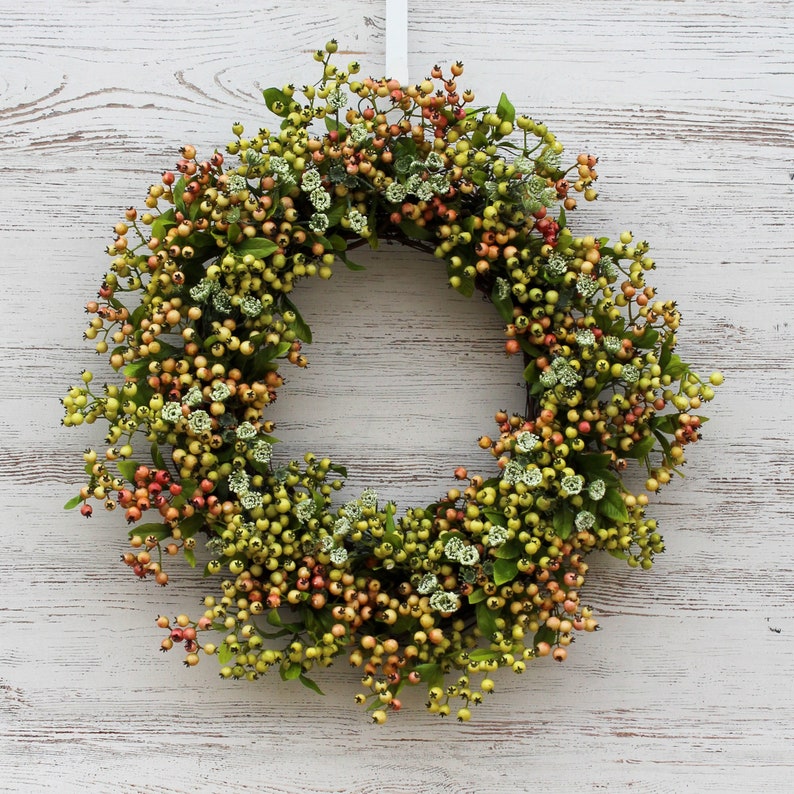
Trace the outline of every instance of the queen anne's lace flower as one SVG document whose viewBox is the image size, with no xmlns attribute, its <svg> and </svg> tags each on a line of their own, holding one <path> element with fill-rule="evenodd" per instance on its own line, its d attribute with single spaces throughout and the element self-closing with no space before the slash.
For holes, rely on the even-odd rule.
<svg viewBox="0 0 794 794">
<path fill-rule="evenodd" d="M 573 476 L 564 477 L 561 481 L 562 488 L 566 491 L 569 496 L 577 495 L 581 492 L 584 484 L 584 479 L 579 475 L 571 475 Z"/>
<path fill-rule="evenodd" d="M 244 420 L 236 429 L 236 435 L 238 439 L 245 441 L 251 440 L 256 437 L 257 431 L 254 425 Z"/>
<path fill-rule="evenodd" d="M 191 430 L 196 434 L 211 429 L 212 423 L 211 417 L 206 411 L 199 409 L 192 412 L 188 419 L 188 424 Z"/>
<path fill-rule="evenodd" d="M 440 585 L 435 574 L 425 574 L 422 578 L 417 586 L 417 592 L 421 595 L 428 595 L 433 592 L 440 589 Z"/>
<path fill-rule="evenodd" d="M 502 546 L 507 540 L 509 536 L 509 531 L 504 527 L 500 525 L 494 525 L 488 532 L 488 543 L 491 547 L 496 548 Z"/>
<path fill-rule="evenodd" d="M 343 547 L 337 547 L 330 550 L 329 556 L 331 563 L 335 565 L 342 565 L 348 560 L 348 551 Z"/>
<path fill-rule="evenodd" d="M 429 602 L 431 609 L 444 613 L 448 613 L 453 612 L 460 608 L 460 602 L 457 596 L 453 593 L 441 590 L 436 592 L 431 595 Z"/>
<path fill-rule="evenodd" d="M 588 487 L 588 496 L 595 501 L 602 499 L 605 494 L 606 488 L 605 482 L 599 478 L 591 482 Z"/>
<path fill-rule="evenodd" d="M 533 452 L 541 441 L 540 437 L 528 431 L 523 431 L 517 434 L 515 442 L 516 448 L 518 451 L 526 453 Z"/>
<path fill-rule="evenodd" d="M 176 402 L 169 402 L 164 404 L 161 410 L 161 417 L 163 420 L 174 424 L 180 420 L 183 416 L 181 404 Z"/>
</svg>

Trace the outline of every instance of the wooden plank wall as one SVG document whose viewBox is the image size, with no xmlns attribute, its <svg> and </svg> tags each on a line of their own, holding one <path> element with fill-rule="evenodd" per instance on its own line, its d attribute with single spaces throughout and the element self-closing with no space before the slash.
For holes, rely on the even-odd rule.
<svg viewBox="0 0 794 794">
<path fill-rule="evenodd" d="M 224 144 L 236 119 L 255 129 L 266 121 L 260 89 L 313 78 L 311 52 L 333 36 L 376 77 L 384 72 L 384 2 L 167 3 L 144 0 L 0 1 L 0 373 L 0 527 L 0 789 L 7 791 L 366 793 L 566 791 L 699 792 L 789 791 L 794 767 L 794 590 L 791 429 L 794 211 L 793 3 L 762 0 L 582 0 L 578 2 L 409 2 L 410 79 L 420 80 L 434 63 L 466 62 L 465 85 L 493 104 L 504 89 L 519 109 L 547 122 L 574 153 L 583 149 L 600 154 L 600 199 L 576 215 L 577 228 L 615 237 L 623 228 L 651 241 L 660 268 L 653 278 L 663 296 L 678 298 L 684 318 L 680 350 L 707 372 L 716 366 L 726 373 L 703 443 L 693 450 L 690 475 L 654 500 L 669 549 L 650 573 L 632 571 L 613 559 L 594 559 L 587 597 L 601 616 L 603 631 L 578 641 L 564 666 L 541 660 L 520 677 L 504 673 L 493 696 L 465 726 L 426 715 L 419 692 L 407 695 L 408 707 L 379 729 L 351 702 L 359 674 L 339 666 L 321 678 L 326 697 L 272 680 L 221 684 L 209 659 L 192 671 L 157 651 L 156 615 L 194 608 L 203 586 L 199 573 L 186 571 L 166 591 L 135 581 L 116 560 L 125 547 L 121 517 L 99 513 L 89 522 L 60 508 L 81 480 L 80 450 L 102 441 L 100 428 L 62 429 L 58 399 L 93 358 L 82 338 L 82 304 L 97 290 L 112 226 L 190 141 L 206 152 Z M 498 407 L 521 408 L 517 365 L 499 355 L 500 328 L 489 306 L 449 293 L 434 261 L 399 248 L 363 258 L 367 273 L 338 272 L 329 283 L 302 286 L 299 300 L 317 335 L 310 370 L 292 376 L 276 412 L 287 456 L 312 447 L 350 466 L 352 488 L 369 485 L 404 505 L 428 501 L 448 488 L 455 464 L 483 470 L 490 461 L 475 445 Z"/>
</svg>

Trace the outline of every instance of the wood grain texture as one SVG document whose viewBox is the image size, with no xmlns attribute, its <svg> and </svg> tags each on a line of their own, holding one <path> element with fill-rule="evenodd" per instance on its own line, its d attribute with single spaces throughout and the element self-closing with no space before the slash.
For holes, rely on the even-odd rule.
<svg viewBox="0 0 794 794">
<path fill-rule="evenodd" d="M 407 708 L 378 729 L 352 704 L 358 674 L 339 666 L 322 677 L 325 698 L 273 681 L 219 684 L 212 662 L 187 672 L 175 658 L 158 654 L 153 618 L 194 607 L 205 586 L 198 573 L 180 572 L 177 585 L 163 591 L 132 580 L 116 562 L 126 535 L 117 516 L 97 515 L 91 523 L 60 509 L 81 478 L 80 449 L 101 440 L 100 428 L 64 430 L 57 400 L 90 360 L 80 306 L 96 289 L 112 224 L 174 160 L 186 140 L 206 151 L 223 145 L 235 119 L 254 129 L 265 122 L 260 89 L 302 79 L 311 70 L 310 53 L 331 36 L 376 76 L 384 64 L 384 3 L 222 3 L 167 4 L 144 0 L 45 0 L 21 5 L 0 0 L 0 285 L 6 300 L 0 316 L 0 497 L 3 545 L 0 561 L 0 791 L 184 792 L 456 793 L 526 791 L 550 787 L 579 792 L 760 792 L 789 790 L 794 768 L 794 601 L 791 433 L 786 421 L 794 379 L 791 312 L 794 307 L 794 25 L 792 3 L 769 0 L 585 0 L 547 4 L 410 2 L 409 70 L 418 81 L 434 62 L 466 61 L 465 82 L 488 104 L 504 89 L 518 108 L 546 121 L 572 150 L 600 154 L 600 201 L 576 214 L 577 229 L 615 236 L 626 227 L 653 244 L 660 293 L 678 299 L 684 318 L 681 355 L 727 376 L 687 478 L 661 493 L 654 506 L 669 548 L 651 572 L 635 573 L 611 558 L 594 558 L 586 595 L 601 615 L 603 631 L 578 641 L 565 665 L 538 662 L 521 677 L 506 674 L 471 724 L 445 723 L 425 713 L 420 692 L 409 692 Z M 500 328 L 489 306 L 449 293 L 433 259 L 398 249 L 363 258 L 367 273 L 338 272 L 327 286 L 307 285 L 300 304 L 316 333 L 309 370 L 292 375 L 274 412 L 287 454 L 321 449 L 351 466 L 351 491 L 369 484 L 404 506 L 432 499 L 448 487 L 455 464 L 483 470 L 490 459 L 475 446 L 496 408 L 522 408 L 516 365 L 498 355 Z"/>
</svg>

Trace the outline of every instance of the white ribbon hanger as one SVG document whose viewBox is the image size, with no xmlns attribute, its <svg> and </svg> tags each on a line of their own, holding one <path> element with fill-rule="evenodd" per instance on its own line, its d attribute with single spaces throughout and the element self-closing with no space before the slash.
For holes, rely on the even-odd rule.
<svg viewBox="0 0 794 794">
<path fill-rule="evenodd" d="M 408 82 L 408 19 L 407 0 L 386 0 L 386 24 L 385 28 L 386 46 L 386 77 L 399 80 L 402 86 L 406 86 Z"/>
</svg>

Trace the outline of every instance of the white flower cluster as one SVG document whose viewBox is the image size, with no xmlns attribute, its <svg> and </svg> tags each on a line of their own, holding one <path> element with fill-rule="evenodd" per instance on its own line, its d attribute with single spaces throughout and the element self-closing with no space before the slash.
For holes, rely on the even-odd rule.
<svg viewBox="0 0 794 794">
<path fill-rule="evenodd" d="M 461 537 L 457 534 L 451 536 L 447 541 L 444 547 L 444 553 L 450 561 L 457 562 L 465 566 L 471 566 L 479 562 L 480 556 L 478 551 L 474 546 L 465 544 Z"/>
<path fill-rule="evenodd" d="M 315 190 L 321 186 L 321 177 L 319 173 L 316 169 L 308 169 L 302 173 L 301 187 L 303 191 L 310 194 Z"/>
<path fill-rule="evenodd" d="M 566 358 L 562 356 L 558 356 L 552 362 L 549 368 L 542 373 L 539 379 L 540 383 L 546 388 L 550 388 L 554 386 L 558 383 L 569 388 L 574 388 L 581 379 L 581 375 L 570 365 Z"/>
<path fill-rule="evenodd" d="M 252 455 L 255 462 L 261 464 L 266 465 L 270 464 L 272 456 L 272 445 L 267 441 L 263 439 L 259 439 L 251 448 Z"/>
<path fill-rule="evenodd" d="M 425 574 L 422 578 L 417 586 L 417 592 L 421 595 L 428 595 L 440 589 L 440 585 L 435 574 Z"/>
<path fill-rule="evenodd" d="M 385 196 L 387 200 L 393 203 L 401 203 L 406 197 L 407 191 L 404 185 L 395 181 L 388 186 L 385 191 Z"/>
<path fill-rule="evenodd" d="M 250 477 L 244 470 L 240 469 L 229 476 L 228 481 L 228 486 L 230 490 L 239 496 L 243 495 L 249 492 L 250 481 Z"/>
<path fill-rule="evenodd" d="M 579 276 L 576 283 L 576 289 L 586 300 L 593 296 L 598 290 L 598 281 L 583 272 Z"/>
<path fill-rule="evenodd" d="M 591 482 L 588 487 L 588 496 L 596 502 L 604 497 L 606 489 L 606 483 L 601 479 L 596 479 Z"/>
<path fill-rule="evenodd" d="M 191 386 L 191 387 L 182 398 L 182 403 L 191 408 L 197 407 L 199 405 L 203 402 L 203 396 L 201 390 L 196 386 Z"/>
<path fill-rule="evenodd" d="M 183 416 L 181 403 L 176 402 L 169 402 L 164 404 L 161 410 L 161 418 L 169 423 L 176 424 Z"/>
<path fill-rule="evenodd" d="M 360 144 L 364 142 L 368 136 L 369 133 L 365 124 L 358 123 L 351 126 L 349 130 L 349 134 L 351 141 L 355 144 Z"/>
<path fill-rule="evenodd" d="M 348 218 L 351 230 L 355 233 L 360 233 L 367 227 L 367 218 L 356 209 L 351 209 L 348 214 Z"/>
<path fill-rule="evenodd" d="M 520 482 L 530 487 L 535 487 L 541 483 L 542 479 L 542 472 L 533 464 L 527 465 L 526 460 L 520 456 L 508 462 L 502 473 L 502 479 L 508 483 L 514 485 Z"/>
<path fill-rule="evenodd" d="M 549 257 L 544 266 L 546 273 L 550 276 L 554 278 L 561 276 L 567 271 L 570 259 L 556 252 Z"/>
<path fill-rule="evenodd" d="M 241 496 L 240 499 L 241 505 L 247 510 L 254 510 L 262 505 L 262 494 L 255 491 L 249 491 Z"/>
<path fill-rule="evenodd" d="M 223 402 L 231 396 L 231 391 L 226 383 L 220 382 L 213 387 L 210 393 L 210 399 L 215 402 Z"/>
<path fill-rule="evenodd" d="M 330 551 L 329 555 L 331 563 L 335 565 L 342 565 L 348 560 L 348 551 L 342 547 L 336 547 Z"/>
<path fill-rule="evenodd" d="M 198 434 L 211 429 L 212 424 L 212 420 L 210 416 L 206 411 L 200 409 L 192 412 L 188 419 L 188 424 L 193 433 Z"/>
<path fill-rule="evenodd" d="M 488 532 L 488 545 L 494 548 L 497 548 L 503 545 L 508 540 L 509 532 L 506 527 L 499 525 L 493 525 Z"/>
<path fill-rule="evenodd" d="M 237 427 L 236 432 L 237 438 L 243 441 L 247 441 L 256 437 L 257 431 L 254 425 L 248 421 L 244 421 Z"/>
<path fill-rule="evenodd" d="M 580 475 L 571 475 L 573 476 L 564 477 L 561 481 L 561 485 L 565 492 L 570 496 L 576 495 L 580 493 L 584 486 L 584 478 Z"/>
<path fill-rule="evenodd" d="M 429 606 L 434 610 L 444 613 L 450 613 L 455 611 L 460 608 L 460 602 L 456 594 L 442 590 L 436 592 L 430 597 Z"/>
<path fill-rule="evenodd" d="M 328 192 L 323 187 L 318 187 L 312 191 L 309 196 L 311 202 L 318 212 L 322 212 L 331 207 L 331 198 Z"/>
<path fill-rule="evenodd" d="M 255 318 L 261 314 L 263 310 L 263 306 L 260 300 L 247 294 L 240 302 L 240 309 L 242 313 L 248 317 Z"/>
<path fill-rule="evenodd" d="M 311 217 L 309 221 L 309 226 L 310 230 L 316 233 L 322 233 L 326 231 L 329 225 L 329 220 L 327 214 L 320 212 L 316 212 Z"/>
<path fill-rule="evenodd" d="M 315 510 L 315 506 L 314 502 L 310 497 L 298 503 L 295 507 L 295 514 L 299 521 L 305 524 L 313 518 Z"/>
<path fill-rule="evenodd" d="M 517 434 L 515 442 L 516 449 L 520 452 L 527 453 L 533 452 L 541 441 L 540 437 L 528 431 L 524 431 Z"/>
</svg>

